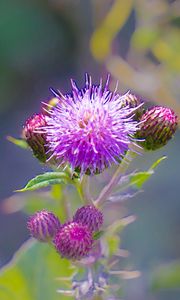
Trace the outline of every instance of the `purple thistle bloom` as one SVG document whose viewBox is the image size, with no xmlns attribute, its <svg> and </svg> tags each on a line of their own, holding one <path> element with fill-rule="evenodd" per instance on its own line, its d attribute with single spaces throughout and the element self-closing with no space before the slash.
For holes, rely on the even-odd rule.
<svg viewBox="0 0 180 300">
<path fill-rule="evenodd" d="M 71 81 L 72 87 L 72 93 L 64 95 L 54 92 L 56 97 L 59 97 L 59 103 L 50 109 L 49 116 L 47 120 L 47 124 L 43 129 L 46 134 L 46 137 L 52 156 L 58 159 L 59 165 L 70 164 L 72 170 L 80 170 L 81 176 L 85 173 L 90 174 L 94 174 L 102 171 L 113 163 L 118 164 L 127 150 L 132 139 L 132 135 L 136 132 L 138 123 L 133 118 L 133 113 L 138 108 L 132 108 L 130 105 L 124 106 L 124 98 L 128 95 L 120 96 L 116 91 L 112 92 L 108 90 L 109 76 L 104 87 L 102 87 L 102 82 L 98 85 L 93 85 L 90 77 L 86 75 L 85 87 L 79 90 L 74 81 Z"/>
<path fill-rule="evenodd" d="M 35 214 L 30 217 L 27 223 L 27 227 L 33 237 L 42 242 L 47 242 L 51 241 L 54 237 L 57 231 L 60 227 L 61 226 L 60 223 L 59 219 L 51 212 L 44 210 L 42 211 L 36 212 Z"/>
<path fill-rule="evenodd" d="M 103 223 L 103 215 L 101 211 L 96 208 L 96 207 L 91 205 L 87 205 L 82 207 L 77 210 L 73 218 L 74 221 L 81 224 L 86 225 L 90 228 L 92 232 L 97 231 L 99 230 Z"/>
<path fill-rule="evenodd" d="M 93 243 L 92 233 L 90 229 L 86 226 L 79 224 L 75 222 L 69 222 L 61 226 L 56 235 L 54 240 L 54 244 L 56 249 L 61 255 L 63 257 L 65 257 L 69 259 L 78 260 L 84 257 L 88 254 L 92 247 Z"/>
</svg>

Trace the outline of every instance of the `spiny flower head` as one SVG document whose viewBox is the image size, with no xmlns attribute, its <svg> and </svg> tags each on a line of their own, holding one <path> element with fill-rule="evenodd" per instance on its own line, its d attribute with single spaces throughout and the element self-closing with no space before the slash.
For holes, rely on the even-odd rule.
<svg viewBox="0 0 180 300">
<path fill-rule="evenodd" d="M 56 250 L 60 253 L 62 257 L 65 257 L 69 259 L 78 260 L 84 257 L 88 254 L 92 247 L 93 243 L 93 239 L 91 230 L 88 227 L 78 223 L 74 222 L 69 222 L 60 227 L 60 228 L 57 232 L 54 241 L 54 243 Z"/>
<path fill-rule="evenodd" d="M 101 211 L 94 206 L 92 205 L 88 205 L 82 207 L 77 210 L 73 218 L 74 221 L 81 224 L 86 225 L 90 228 L 92 232 L 98 231 L 102 225 L 103 223 L 103 215 Z"/>
<path fill-rule="evenodd" d="M 35 214 L 30 217 L 27 223 L 27 227 L 33 237 L 42 242 L 48 242 L 53 239 L 57 231 L 60 227 L 60 222 L 58 218 L 51 212 L 44 210 L 42 211 L 36 212 Z"/>
<path fill-rule="evenodd" d="M 156 106 L 149 109 L 149 110 L 144 113 L 141 119 L 140 130 L 136 133 L 137 138 L 143 138 L 142 142 L 140 142 L 143 147 L 147 150 L 155 150 L 167 144 L 167 142 L 171 139 L 177 128 L 177 117 L 173 111 L 169 108 L 158 106 Z"/>
<path fill-rule="evenodd" d="M 122 103 L 125 96 L 120 96 L 116 91 L 112 92 L 108 90 L 109 77 L 104 87 L 102 87 L 102 82 L 98 85 L 93 85 L 90 77 L 86 75 L 85 87 L 79 90 L 73 80 L 72 83 L 72 93 L 64 95 L 54 92 L 56 97 L 59 97 L 59 102 L 56 106 L 51 108 L 47 122 L 47 125 L 43 128 L 53 156 L 59 160 L 59 165 L 70 164 L 72 170 L 79 169 L 82 176 L 85 173 L 90 174 L 94 174 L 102 171 L 113 163 L 119 163 L 122 157 L 127 150 L 131 140 L 132 135 L 137 131 L 137 123 L 133 118 L 133 113 L 137 108 L 132 108 L 128 105 L 123 107 Z"/>
<path fill-rule="evenodd" d="M 37 132 L 37 130 L 41 128 L 42 126 L 46 126 L 46 117 L 42 114 L 35 114 L 27 120 L 24 127 L 23 131 L 23 135 L 25 138 L 28 144 L 31 148 L 35 157 L 41 161 L 42 162 L 46 162 L 47 158 L 46 151 L 47 153 L 46 142 L 46 137 L 45 133 L 41 132 Z"/>
</svg>

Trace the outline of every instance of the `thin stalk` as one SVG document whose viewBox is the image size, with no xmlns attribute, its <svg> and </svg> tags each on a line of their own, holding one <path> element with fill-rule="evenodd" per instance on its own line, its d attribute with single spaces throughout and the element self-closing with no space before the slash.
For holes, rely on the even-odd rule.
<svg viewBox="0 0 180 300">
<path fill-rule="evenodd" d="M 95 202 L 95 204 L 97 207 L 101 207 L 111 194 L 113 190 L 118 183 L 122 175 L 123 174 L 124 174 L 129 166 L 129 165 L 133 158 L 137 155 L 134 151 L 130 150 L 126 153 L 126 154 L 113 176 L 109 183 L 105 186 L 98 197 Z"/>
<path fill-rule="evenodd" d="M 83 194 L 85 201 L 89 204 L 93 204 L 93 202 L 90 192 L 90 176 L 86 175 L 84 175 L 82 181 L 82 188 Z"/>
<path fill-rule="evenodd" d="M 83 203 L 93 205 L 93 201 L 91 195 L 90 196 L 89 183 L 89 178 L 90 180 L 89 176 L 85 175 L 80 179 L 82 180 L 77 183 L 76 184 L 77 191 L 79 192 L 80 197 L 83 202 Z"/>
</svg>

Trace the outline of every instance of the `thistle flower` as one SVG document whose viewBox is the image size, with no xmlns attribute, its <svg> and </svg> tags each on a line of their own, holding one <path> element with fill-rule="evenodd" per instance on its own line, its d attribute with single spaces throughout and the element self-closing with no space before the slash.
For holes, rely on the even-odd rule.
<svg viewBox="0 0 180 300">
<path fill-rule="evenodd" d="M 23 135 L 31 149 L 32 149 L 34 156 L 42 162 L 46 162 L 47 158 L 46 152 L 47 152 L 46 142 L 46 138 L 45 133 L 39 132 L 36 131 L 43 126 L 46 126 L 46 117 L 42 114 L 35 114 L 27 120 L 24 127 L 23 131 Z"/>
<path fill-rule="evenodd" d="M 53 239 L 57 231 L 60 227 L 60 222 L 58 218 L 51 212 L 44 210 L 42 211 L 36 212 L 35 214 L 30 217 L 27 223 L 27 227 L 33 237 L 42 242 L 48 242 Z"/>
<path fill-rule="evenodd" d="M 133 112 L 138 108 L 132 108 L 128 105 L 123 107 L 122 104 L 125 96 L 120 96 L 116 91 L 112 92 L 108 90 L 109 76 L 104 87 L 102 87 L 102 82 L 98 85 L 92 85 L 91 78 L 86 74 L 85 88 L 79 90 L 74 81 L 71 81 L 72 87 L 72 93 L 64 95 L 54 92 L 56 97 L 59 97 L 59 103 L 50 109 L 47 125 L 43 127 L 52 154 L 59 162 L 59 166 L 69 163 L 72 170 L 80 170 L 81 176 L 85 173 L 90 174 L 94 174 L 102 171 L 113 163 L 118 164 L 127 150 L 129 145 L 132 140 L 132 136 L 138 129 L 137 123 L 133 118 Z"/>
<path fill-rule="evenodd" d="M 69 259 L 78 260 L 84 257 L 88 254 L 92 247 L 93 242 L 92 233 L 90 229 L 88 227 L 78 223 L 74 222 L 69 222 L 61 226 L 56 235 L 54 240 L 54 244 L 56 249 L 61 255 L 63 257 L 65 257 Z"/>
<path fill-rule="evenodd" d="M 169 108 L 158 106 L 156 106 L 149 109 L 149 110 L 144 113 L 141 119 L 140 130 L 139 130 L 136 135 L 138 139 L 139 138 L 145 139 L 140 142 L 143 147 L 147 150 L 155 150 L 167 144 L 167 142 L 171 139 L 177 128 L 177 117 L 173 111 Z"/>
<path fill-rule="evenodd" d="M 73 218 L 74 222 L 80 223 L 83 225 L 87 225 L 88 227 L 92 232 L 97 231 L 99 230 L 103 223 L 103 216 L 102 212 L 92 205 L 88 205 L 82 207 L 77 210 Z"/>
</svg>

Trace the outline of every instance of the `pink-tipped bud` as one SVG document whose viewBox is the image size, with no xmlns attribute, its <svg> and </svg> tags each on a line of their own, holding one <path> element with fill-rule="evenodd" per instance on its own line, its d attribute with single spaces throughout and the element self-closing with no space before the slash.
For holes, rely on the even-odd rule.
<svg viewBox="0 0 180 300">
<path fill-rule="evenodd" d="M 75 260 L 79 260 L 87 255 L 91 249 L 93 244 L 93 239 L 91 229 L 90 231 L 88 227 L 78 223 L 74 222 L 69 222 L 60 227 L 60 228 L 57 232 L 57 233 L 54 240 L 54 244 L 56 249 L 60 254 L 61 256 L 66 258 Z"/>
<path fill-rule="evenodd" d="M 74 222 L 80 223 L 83 225 L 87 225 L 88 227 L 92 232 L 99 231 L 99 230 L 103 223 L 103 216 L 102 212 L 92 205 L 88 205 L 82 207 L 77 210 L 73 218 Z"/>
<path fill-rule="evenodd" d="M 23 131 L 23 135 L 25 138 L 28 144 L 31 148 L 36 158 L 40 160 L 42 162 L 46 162 L 47 158 L 47 156 L 46 151 L 47 153 L 46 138 L 45 133 L 41 133 L 41 128 L 46 125 L 46 116 L 45 116 L 42 114 L 36 114 L 34 115 L 26 121 Z M 39 133 L 38 131 L 39 128 Z"/>
<path fill-rule="evenodd" d="M 145 112 L 140 120 L 141 124 L 140 125 L 140 130 L 138 131 L 136 136 L 141 139 L 143 140 L 139 143 L 147 150 L 155 150 L 167 144 L 167 142 L 171 139 L 175 132 L 177 128 L 177 117 L 173 111 L 169 108 L 158 106 L 156 106 L 149 109 L 149 110 Z"/>
<path fill-rule="evenodd" d="M 54 237 L 57 231 L 60 227 L 61 226 L 60 223 L 59 219 L 51 212 L 49 212 L 45 210 L 37 212 L 35 214 L 30 217 L 27 223 L 27 227 L 33 237 L 42 242 L 47 242 L 51 241 Z"/>
</svg>

